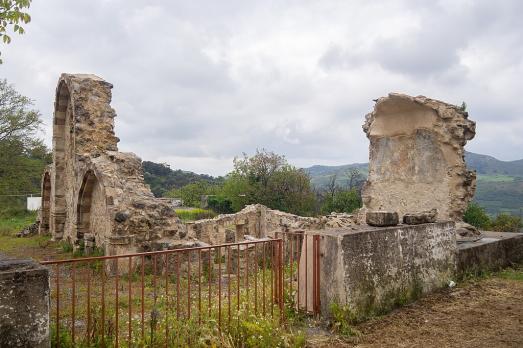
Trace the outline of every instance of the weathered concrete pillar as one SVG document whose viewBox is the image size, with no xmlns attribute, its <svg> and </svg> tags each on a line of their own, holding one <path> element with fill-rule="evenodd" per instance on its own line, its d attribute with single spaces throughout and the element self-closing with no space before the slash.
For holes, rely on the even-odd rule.
<svg viewBox="0 0 523 348">
<path fill-rule="evenodd" d="M 0 253 L 0 347 L 33 347 L 37 348 L 50 346 L 49 335 L 49 274 L 48 269 L 31 260 L 24 260 L 10 259 Z"/>
</svg>

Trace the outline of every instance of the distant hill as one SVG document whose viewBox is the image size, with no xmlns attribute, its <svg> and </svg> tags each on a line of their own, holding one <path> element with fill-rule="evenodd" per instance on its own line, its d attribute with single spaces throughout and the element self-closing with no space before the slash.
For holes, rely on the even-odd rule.
<svg viewBox="0 0 523 348">
<path fill-rule="evenodd" d="M 495 215 L 501 212 L 506 212 L 519 215 L 523 209 L 523 160 L 509 161 L 501 161 L 491 156 L 466 152 L 465 157 L 468 167 L 477 171 L 477 187 L 476 194 L 474 199 L 491 214 Z M 315 165 L 305 169 L 311 177 L 311 181 L 314 186 L 320 188 L 326 185 L 333 174 L 338 174 L 337 181 L 341 186 L 346 185 L 348 179 L 346 175 L 350 169 L 357 168 L 365 178 L 368 174 L 368 163 L 357 163 L 337 166 L 329 166 Z"/>
<path fill-rule="evenodd" d="M 178 188 L 193 182 L 204 181 L 211 183 L 216 183 L 221 182 L 224 178 L 217 178 L 204 174 L 197 174 L 193 172 L 180 170 L 181 169 L 173 170 L 166 164 L 161 164 L 143 160 L 142 165 L 144 172 L 144 178 L 146 183 L 150 185 L 152 191 L 155 196 L 160 197 L 173 188 Z"/>
<path fill-rule="evenodd" d="M 523 177 L 523 159 L 514 161 L 502 161 L 495 158 L 491 156 L 472 153 L 467 151 L 465 154 L 465 158 L 468 166 L 476 170 L 477 174 L 490 175 L 500 175 L 519 176 Z"/>
</svg>

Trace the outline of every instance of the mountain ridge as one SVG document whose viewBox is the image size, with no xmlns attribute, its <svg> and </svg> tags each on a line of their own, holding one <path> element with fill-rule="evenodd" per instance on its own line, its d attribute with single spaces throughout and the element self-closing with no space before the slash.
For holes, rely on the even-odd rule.
<svg viewBox="0 0 523 348">
<path fill-rule="evenodd" d="M 470 152 L 465 152 L 465 158 L 468 168 L 476 170 L 477 176 L 477 187 L 474 199 L 477 203 L 484 207 L 489 214 L 494 215 L 504 212 L 520 215 L 523 210 L 523 160 L 505 161 L 499 160 L 492 156 L 479 154 Z M 315 165 L 303 169 L 310 175 L 312 184 L 319 189 L 325 187 L 330 180 L 333 174 L 337 174 L 337 181 L 339 185 L 344 186 L 349 182 L 347 175 L 350 169 L 358 169 L 365 178 L 368 174 L 368 163 L 354 163 L 343 165 L 333 166 Z"/>
<path fill-rule="evenodd" d="M 510 161 L 499 160 L 493 156 L 474 153 L 466 151 L 465 154 L 465 160 L 469 168 L 475 169 L 478 174 L 491 175 L 501 174 L 515 176 L 523 176 L 523 159 Z M 339 165 L 334 166 L 322 165 L 314 165 L 303 169 L 313 176 L 324 174 L 328 174 L 332 175 L 336 172 L 353 168 L 363 169 L 366 172 L 368 172 L 368 163 L 353 163 L 349 164 Z"/>
</svg>

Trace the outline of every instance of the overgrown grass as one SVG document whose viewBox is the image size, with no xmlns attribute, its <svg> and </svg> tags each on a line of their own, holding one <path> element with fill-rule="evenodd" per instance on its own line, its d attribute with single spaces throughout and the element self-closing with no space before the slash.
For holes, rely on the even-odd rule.
<svg viewBox="0 0 523 348">
<path fill-rule="evenodd" d="M 49 241 L 50 237 L 38 235 L 29 237 L 20 238 L 16 237 L 16 234 L 26 227 L 35 222 L 36 217 L 36 213 L 22 213 L 8 217 L 0 217 L 0 252 L 11 254 L 15 254 L 19 249 L 21 254 L 17 256 L 27 256 L 23 250 L 26 250 L 30 248 L 38 248 L 44 246 Z"/>
<path fill-rule="evenodd" d="M 194 209 L 176 209 L 175 211 L 178 217 L 183 221 L 192 221 L 211 218 L 212 218 L 218 215 L 214 212 L 215 211 L 209 210 L 196 208 Z"/>
<path fill-rule="evenodd" d="M 354 324 L 358 322 L 358 316 L 347 306 L 342 306 L 335 302 L 330 304 L 329 308 L 332 317 L 330 325 L 331 331 L 334 333 L 344 337 L 360 336 L 361 334 L 356 328 L 355 330 Z"/>
<path fill-rule="evenodd" d="M 28 212 L 26 213 L 22 213 L 10 216 L 0 216 L 0 236 L 10 236 L 14 235 L 25 227 L 26 227 L 35 222 L 36 218 L 36 212 Z"/>
<path fill-rule="evenodd" d="M 500 277 L 501 278 L 511 280 L 519 281 L 523 281 L 523 265 L 519 265 L 512 268 L 508 268 L 501 271 L 496 275 Z"/>
<path fill-rule="evenodd" d="M 469 272 L 461 275 L 459 279 L 461 283 L 472 283 L 483 280 L 491 278 L 499 278 L 503 279 L 519 281 L 523 281 L 523 264 L 515 264 L 510 267 L 495 271 L 482 269 Z"/>
<path fill-rule="evenodd" d="M 142 337 L 140 310 L 139 278 L 136 273 L 129 279 L 127 275 L 121 275 L 120 280 L 118 304 L 119 321 L 117 325 L 115 321 L 115 297 L 111 289 L 115 288 L 114 277 L 107 278 L 105 285 L 106 291 L 104 321 L 104 330 L 101 329 L 102 319 L 100 299 L 92 296 L 91 309 L 91 329 L 86 333 L 86 299 L 84 282 L 77 282 L 76 338 L 74 345 L 71 334 L 70 291 L 63 292 L 60 301 L 61 305 L 59 338 L 61 347 L 114 347 L 115 337 L 119 336 L 119 347 L 157 347 L 161 346 L 178 347 L 224 347 L 228 348 L 259 347 L 304 347 L 306 342 L 304 330 L 293 325 L 298 317 L 293 311 L 293 303 L 286 302 L 286 325 L 280 324 L 280 312 L 277 305 L 271 301 L 271 288 L 272 280 L 270 267 L 249 274 L 250 293 L 244 286 L 245 278 L 242 278 L 240 292 L 237 292 L 235 278 L 231 280 L 231 297 L 227 296 L 227 285 L 222 281 L 229 281 L 229 275 L 222 275 L 221 308 L 218 302 L 219 295 L 217 287 L 220 282 L 213 276 L 211 292 L 207 289 L 208 279 L 203 279 L 204 286 L 200 289 L 198 279 L 184 275 L 178 279 L 175 274 L 167 277 L 163 274 L 156 279 L 147 265 L 144 280 L 144 307 L 145 311 L 144 332 Z M 102 267 L 93 274 L 92 290 L 97 295 L 100 283 Z M 130 302 L 133 309 L 131 320 L 132 333 L 131 344 L 127 343 L 129 318 L 127 314 Z M 52 347 L 56 346 L 56 323 L 53 319 L 51 327 Z M 127 287 L 130 279 L 134 284 L 134 291 L 131 299 L 127 293 Z M 77 280 L 85 278 L 85 273 L 77 266 L 76 273 Z M 223 270 L 227 269 L 224 260 L 218 260 Z M 52 292 L 51 304 L 56 302 L 56 293 Z M 69 274 L 70 270 L 64 266 L 61 274 Z M 257 287 L 253 284 L 258 284 L 258 298 L 253 292 Z M 191 307 L 191 315 L 187 310 L 187 306 Z M 50 317 L 55 318 L 55 311 Z M 189 289 L 189 278 L 192 282 Z M 216 271 L 216 263 L 212 267 Z"/>
</svg>

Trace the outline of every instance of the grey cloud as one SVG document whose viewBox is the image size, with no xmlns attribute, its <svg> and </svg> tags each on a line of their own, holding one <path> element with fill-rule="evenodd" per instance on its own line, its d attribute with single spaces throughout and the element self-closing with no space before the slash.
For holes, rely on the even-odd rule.
<svg viewBox="0 0 523 348">
<path fill-rule="evenodd" d="M 88 0 L 83 1 L 48 0 L 33 3 L 31 22 L 24 37 L 16 37 L 10 46 L 2 48 L 4 62 L 0 72 L 22 92 L 33 98 L 50 125 L 55 84 L 61 72 L 93 72 L 114 84 L 113 103 L 117 113 L 116 126 L 122 150 L 135 152 L 144 159 L 173 161 L 173 167 L 219 174 L 231 167 L 231 158 L 244 152 L 251 153 L 263 147 L 286 155 L 288 159 L 302 165 L 362 162 L 367 160 L 367 140 L 361 130 L 364 115 L 372 109 L 372 99 L 393 91 L 421 94 L 456 103 L 467 101 L 472 118 L 481 123 L 502 122 L 514 133 L 523 130 L 519 93 L 523 86 L 518 77 L 523 73 L 523 32 L 518 17 L 522 9 L 520 1 L 488 2 L 465 2 L 385 1 L 381 3 L 334 1 L 323 2 L 207 1 Z M 508 158 L 522 157 L 517 139 L 509 135 L 499 142 L 500 130 L 479 126 L 481 132 L 468 148 L 494 154 L 505 153 Z M 403 27 L 402 32 L 389 35 L 395 23 Z M 419 26 L 412 25 L 411 20 L 419 20 Z M 51 136 L 48 131 L 46 138 L 49 145 Z"/>
</svg>

